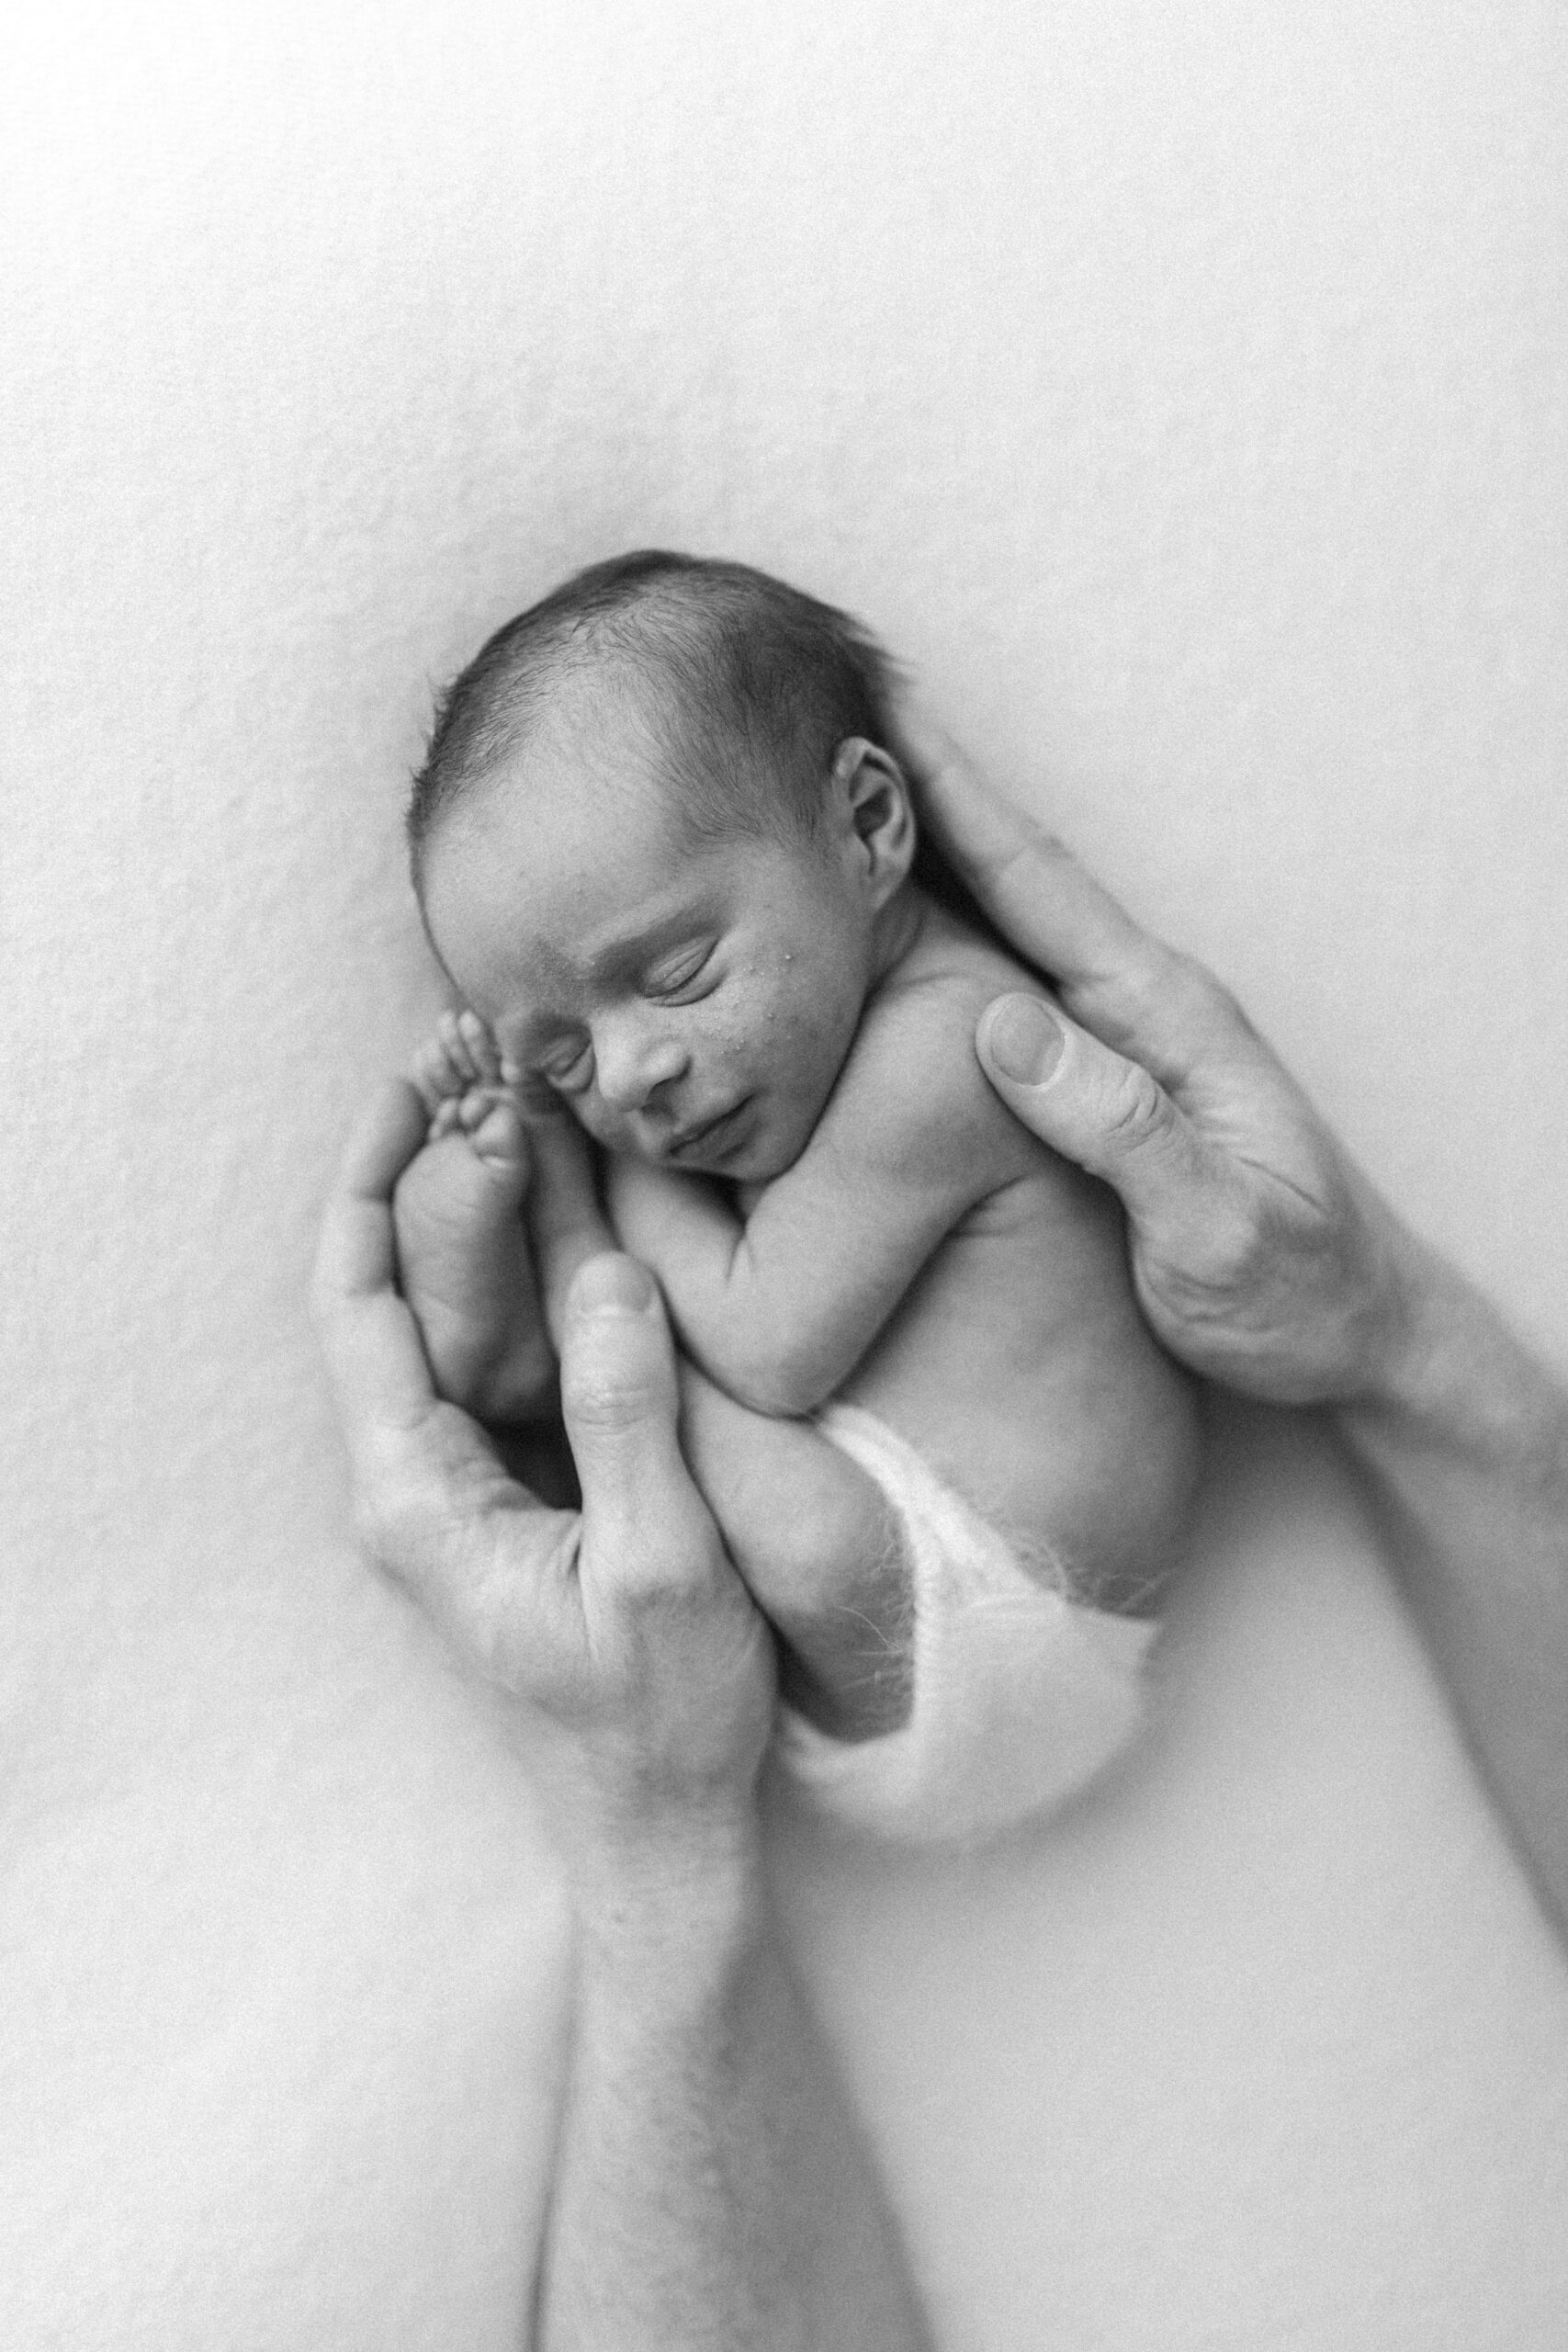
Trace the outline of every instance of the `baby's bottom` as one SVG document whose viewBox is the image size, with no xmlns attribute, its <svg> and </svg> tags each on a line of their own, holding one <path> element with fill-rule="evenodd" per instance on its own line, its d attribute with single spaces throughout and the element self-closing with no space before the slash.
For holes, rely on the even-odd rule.
<svg viewBox="0 0 1568 2352">
<path fill-rule="evenodd" d="M 567 1135 L 564 1152 L 542 1137 L 534 1156 L 483 1026 L 468 1015 L 446 1021 L 416 1066 L 414 1081 L 432 1114 L 431 1136 L 398 1185 L 394 1206 L 401 1287 L 418 1321 L 439 1394 L 494 1424 L 523 1422 L 550 1401 L 552 1357 L 543 1329 L 582 1256 L 615 1244 L 581 1174 L 581 1147 Z M 689 1364 L 682 1371 L 682 1442 L 739 1571 L 780 1636 L 780 1685 L 787 1702 L 822 1732 L 853 1742 L 898 1728 L 912 1705 L 912 1583 L 892 1514 L 873 1478 L 806 1422 L 771 1419 L 739 1405 Z M 541 1265 L 542 1302 L 523 1218 L 525 1194 Z"/>
</svg>

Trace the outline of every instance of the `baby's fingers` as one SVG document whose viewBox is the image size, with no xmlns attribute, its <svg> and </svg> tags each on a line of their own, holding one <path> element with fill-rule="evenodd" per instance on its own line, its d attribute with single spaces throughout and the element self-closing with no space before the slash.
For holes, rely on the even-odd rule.
<svg viewBox="0 0 1568 2352">
<path fill-rule="evenodd" d="M 469 1009 L 464 1009 L 457 1018 L 457 1028 L 475 1081 L 491 1088 L 501 1084 L 502 1080 L 502 1061 L 492 1033 L 480 1017 Z"/>
</svg>

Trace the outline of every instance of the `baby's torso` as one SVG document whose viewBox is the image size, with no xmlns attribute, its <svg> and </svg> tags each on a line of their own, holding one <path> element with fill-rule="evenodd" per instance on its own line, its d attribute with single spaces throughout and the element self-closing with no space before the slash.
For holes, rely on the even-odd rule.
<svg viewBox="0 0 1568 2352">
<path fill-rule="evenodd" d="M 1132 1295 L 1120 1209 L 1111 1193 L 1038 1143 L 983 1095 L 974 1127 L 980 1195 L 937 1248 L 839 1394 L 887 1422 L 1027 1553 L 1050 1554 L 1114 1581 L 1122 1571 L 1117 1491 L 1134 1450 L 1151 1435 L 1156 1447 L 1188 1411 L 1180 1382 L 1148 1334 Z M 935 1058 L 964 1056 L 963 1080 L 974 1068 L 974 1026 L 986 1003 L 1011 988 L 1039 993 L 1038 980 L 989 944 L 939 915 L 866 1012 L 865 1022 L 899 1020 L 917 990 L 926 1087 L 936 1096 Z"/>
</svg>

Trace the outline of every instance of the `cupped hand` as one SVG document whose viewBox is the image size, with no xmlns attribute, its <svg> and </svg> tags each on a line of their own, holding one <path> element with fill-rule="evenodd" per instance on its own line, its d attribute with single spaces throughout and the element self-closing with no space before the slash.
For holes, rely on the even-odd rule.
<svg viewBox="0 0 1568 2352">
<path fill-rule="evenodd" d="M 684 1843 L 745 1834 L 773 1709 L 773 1653 L 764 1625 L 735 1572 L 678 1449 L 675 1358 L 657 1285 L 636 1261 L 608 1250 L 587 1257 L 571 1280 L 560 1310 L 561 1400 L 583 1498 L 581 1515 L 547 1509 L 512 1477 L 479 1424 L 434 1394 L 414 1319 L 397 1289 L 391 1193 L 423 1130 L 407 1115 L 407 1088 L 391 1085 L 375 1102 L 351 1141 L 324 1220 L 313 1289 L 315 1314 L 352 1466 L 357 1527 L 367 1549 L 428 1611 L 460 1654 L 519 1701 L 532 1763 L 547 1784 L 548 1814 L 570 1868 L 589 1868 L 611 1851 L 637 1866 Z"/>
<path fill-rule="evenodd" d="M 988 1079 L 1021 1121 L 1047 1144 L 1115 1188 L 1126 1210 L 1134 1285 L 1151 1326 L 1173 1354 L 1207 1377 L 1274 1402 L 1348 1401 L 1374 1387 L 1404 1340 L 1406 1236 L 1230 995 L 1203 966 L 1146 934 L 1053 835 L 999 794 L 940 728 L 913 707 L 899 721 L 921 815 L 945 855 L 1003 933 L 1052 981 L 1054 999 L 1010 993 L 989 1005 L 977 1026 L 976 1049 Z"/>
</svg>

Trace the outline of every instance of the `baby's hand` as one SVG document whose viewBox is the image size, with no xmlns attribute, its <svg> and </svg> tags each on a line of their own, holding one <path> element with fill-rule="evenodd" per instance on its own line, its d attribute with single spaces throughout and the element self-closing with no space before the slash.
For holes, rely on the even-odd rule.
<svg viewBox="0 0 1568 2352">
<path fill-rule="evenodd" d="M 663 1273 L 688 1227 L 683 1214 L 697 1189 L 705 1193 L 709 1188 L 697 1177 L 626 1156 L 609 1159 L 605 1172 L 605 1197 L 608 1218 L 615 1238 L 613 1244 Z"/>
</svg>

